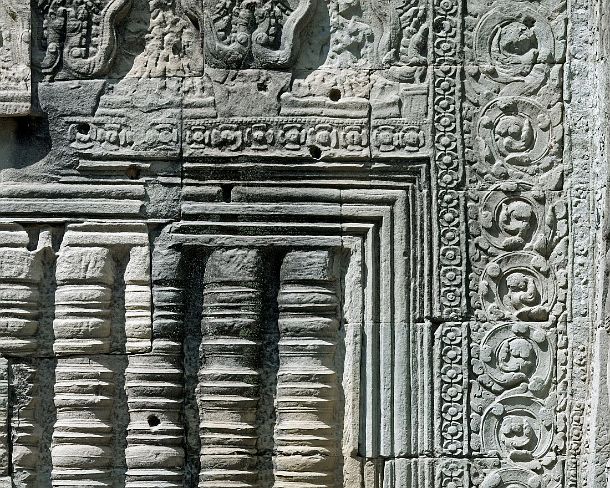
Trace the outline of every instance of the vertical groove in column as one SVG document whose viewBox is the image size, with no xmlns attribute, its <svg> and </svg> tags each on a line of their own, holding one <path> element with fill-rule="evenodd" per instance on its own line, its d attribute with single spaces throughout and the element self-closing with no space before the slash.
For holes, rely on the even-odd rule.
<svg viewBox="0 0 610 488">
<path fill-rule="evenodd" d="M 336 415 L 338 383 L 334 364 L 339 325 L 339 302 L 336 273 L 331 252 L 321 251 L 295 251 L 287 254 L 282 265 L 280 277 L 281 281 L 278 300 L 280 340 L 279 344 L 280 364 L 278 373 L 276 407 L 278 412 L 275 432 L 276 454 L 275 459 L 275 488 L 302 487 L 333 487 L 341 485 L 335 474 L 341 451 L 338 441 Z"/>
<path fill-rule="evenodd" d="M 258 368 L 260 363 L 262 298 L 263 294 L 262 273 L 263 264 L 261 256 L 257 250 L 239 248 L 216 250 L 210 255 L 204 275 L 204 286 L 201 355 L 202 359 L 199 373 L 198 400 L 200 415 L 201 457 L 200 488 L 254 487 L 258 485 L 257 466 L 257 442 L 256 415 L 260 384 Z"/>
<path fill-rule="evenodd" d="M 113 487 L 112 474 L 114 456 L 113 449 L 113 410 L 115 383 L 115 374 L 111 365 L 112 358 L 99 356 L 87 358 L 59 358 L 56 370 L 55 401 L 57 416 L 53 436 L 52 461 L 53 461 L 52 482 L 54 488 L 66 488 L 79 486 L 96 487 Z"/>
<path fill-rule="evenodd" d="M 9 396 L 11 412 L 10 416 L 11 422 L 11 445 L 12 483 L 15 488 L 36 488 L 38 484 L 39 456 L 39 447 L 41 432 L 38 422 L 39 414 L 39 388 L 37 360 L 30 363 L 20 362 L 10 364 L 9 380 L 11 392 Z"/>
</svg>

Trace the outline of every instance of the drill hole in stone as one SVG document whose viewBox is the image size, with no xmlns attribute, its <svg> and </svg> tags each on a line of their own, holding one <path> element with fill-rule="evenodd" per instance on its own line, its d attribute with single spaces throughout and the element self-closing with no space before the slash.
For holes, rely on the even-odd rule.
<svg viewBox="0 0 610 488">
<path fill-rule="evenodd" d="M 80 134 L 85 135 L 89 134 L 90 130 L 90 125 L 87 123 L 79 123 L 76 128 L 77 132 Z"/>
<path fill-rule="evenodd" d="M 260 92 L 266 92 L 268 88 L 268 86 L 266 82 L 265 81 L 261 81 L 257 83 L 257 90 Z"/>
<path fill-rule="evenodd" d="M 151 428 L 156 427 L 159 425 L 160 425 L 160 421 L 159 417 L 153 414 L 147 417 L 147 420 L 148 424 Z"/>
<path fill-rule="evenodd" d="M 315 145 L 311 145 L 310 147 L 309 145 L 309 150 L 311 157 L 317 160 L 321 159 L 322 155 L 322 151 L 319 147 Z"/>
<path fill-rule="evenodd" d="M 331 88 L 329 92 L 329 97 L 331 101 L 336 102 L 340 100 L 341 98 L 341 91 L 337 88 Z"/>
<path fill-rule="evenodd" d="M 131 165 L 127 168 L 126 173 L 128 177 L 128 178 L 134 180 L 139 178 L 140 177 L 140 173 L 141 171 L 139 166 L 135 165 Z"/>
<path fill-rule="evenodd" d="M 233 185 L 231 184 L 222 184 L 221 186 L 223 202 L 227 203 L 231 203 L 232 199 L 232 193 Z"/>
</svg>

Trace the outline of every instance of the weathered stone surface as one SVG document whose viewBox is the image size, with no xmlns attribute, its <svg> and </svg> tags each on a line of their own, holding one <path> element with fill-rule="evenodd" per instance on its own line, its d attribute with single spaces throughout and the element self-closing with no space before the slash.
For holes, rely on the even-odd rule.
<svg viewBox="0 0 610 488">
<path fill-rule="evenodd" d="M 8 0 L 0 6 L 0 484 L 21 488 L 111 487 L 116 488 L 607 488 L 610 477 L 610 303 L 608 299 L 607 196 L 609 5 L 603 0 L 464 0 L 40 0 L 30 4 Z"/>
<path fill-rule="evenodd" d="M 0 7 L 0 117 L 26 114 L 30 112 L 31 104 L 30 33 L 31 14 L 29 3 L 16 0 L 5 0 Z"/>
</svg>

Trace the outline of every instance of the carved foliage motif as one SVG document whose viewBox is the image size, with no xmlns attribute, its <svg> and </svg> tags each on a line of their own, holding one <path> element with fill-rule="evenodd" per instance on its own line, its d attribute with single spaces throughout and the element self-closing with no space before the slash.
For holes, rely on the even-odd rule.
<svg viewBox="0 0 610 488">
<path fill-rule="evenodd" d="M 518 475 L 527 479 L 551 480 L 557 475 L 556 456 L 562 454 L 565 423 L 562 398 L 564 385 L 557 381 L 563 374 L 556 368 L 564 366 L 557 359 L 565 354 L 558 348 L 565 347 L 565 341 L 559 339 L 565 326 L 565 314 L 567 285 L 567 210 L 563 196 L 534 190 L 526 183 L 498 185 L 485 192 L 473 192 L 469 203 L 471 276 L 471 300 L 475 321 L 471 324 L 472 342 L 472 368 L 476 378 L 471 390 L 471 405 L 473 416 L 471 447 L 476 452 L 500 457 L 501 470 L 488 473 L 485 483 L 509 483 L 503 479 Z"/>
<path fill-rule="evenodd" d="M 475 1 L 468 4 L 466 46 L 464 132 L 468 166 L 469 204 L 470 297 L 473 314 L 471 347 L 473 379 L 471 388 L 472 428 L 471 448 L 475 452 L 498 460 L 475 463 L 472 472 L 475 484 L 484 487 L 521 486 L 559 486 L 561 464 L 557 460 L 565 449 L 565 361 L 565 339 L 568 251 L 568 210 L 563 191 L 563 180 L 563 130 L 561 88 L 561 73 L 564 43 L 563 6 L 524 2 L 518 6 L 499 1 L 485 7 Z"/>
<path fill-rule="evenodd" d="M 561 78 L 565 30 L 562 7 L 524 3 L 517 13 L 511 4 L 496 1 L 484 15 L 477 2 L 472 2 L 467 18 L 468 26 L 466 44 L 466 105 L 465 110 L 466 158 L 470 163 L 469 180 L 473 186 L 488 187 L 493 183 L 505 181 L 523 181 L 553 190 L 561 188 L 563 172 L 562 153 L 563 136 L 562 119 Z"/>
</svg>

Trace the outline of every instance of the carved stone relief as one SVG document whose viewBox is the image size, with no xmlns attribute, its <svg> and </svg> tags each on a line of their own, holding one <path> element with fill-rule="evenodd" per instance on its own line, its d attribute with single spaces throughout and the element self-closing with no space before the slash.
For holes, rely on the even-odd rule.
<svg viewBox="0 0 610 488">
<path fill-rule="evenodd" d="M 26 7 L 11 1 L 0 6 L 0 115 L 12 118 L 14 154 L 41 154 L 0 168 L 0 425 L 0 486 L 26 487 L 201 488 L 545 488 L 603 486 L 610 448 L 608 331 L 604 328 L 605 250 L 605 146 L 592 119 L 605 113 L 604 90 L 586 94 L 588 84 L 603 85 L 591 66 L 597 54 L 603 67 L 603 35 L 583 44 L 584 23 L 600 25 L 604 5 L 526 0 L 39 0 Z"/>
<path fill-rule="evenodd" d="M 30 30 L 30 7 L 28 3 L 14 0 L 5 0 L 0 7 L 0 117 L 26 114 L 30 112 L 31 105 Z"/>
</svg>

